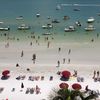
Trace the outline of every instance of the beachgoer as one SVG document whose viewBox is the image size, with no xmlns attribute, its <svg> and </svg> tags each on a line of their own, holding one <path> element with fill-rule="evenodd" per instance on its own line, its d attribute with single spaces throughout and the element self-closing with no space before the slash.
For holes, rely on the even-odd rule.
<svg viewBox="0 0 100 100">
<path fill-rule="evenodd" d="M 70 57 L 68 60 L 68 65 L 70 62 Z"/>
<path fill-rule="evenodd" d="M 96 73 L 95 69 L 94 71 L 93 75 L 94 73 L 93 78 L 95 78 Z"/>
<path fill-rule="evenodd" d="M 24 54 L 22 49 L 21 56 L 22 58 Z"/>
<path fill-rule="evenodd" d="M 63 58 L 63 64 L 65 64 L 65 60 L 67 59 Z"/>
<path fill-rule="evenodd" d="M 33 54 L 33 59 L 32 57 L 33 63 L 35 63 L 36 58 L 36 54 Z"/>
<path fill-rule="evenodd" d="M 68 52 L 69 55 L 71 53 L 71 49 L 69 49 Z"/>
<path fill-rule="evenodd" d="M 21 88 L 24 88 L 24 85 L 22 81 L 21 86 Z"/>
<path fill-rule="evenodd" d="M 60 61 L 58 59 L 58 63 L 57 61 L 58 64 L 58 67 L 60 67 Z"/>
<path fill-rule="evenodd" d="M 47 47 L 48 49 L 50 45 L 50 42 L 48 40 Z"/>
<path fill-rule="evenodd" d="M 97 78 L 99 78 L 99 71 L 97 71 Z"/>
<path fill-rule="evenodd" d="M 58 49 L 58 52 L 62 51 L 61 50 L 60 46 Z"/>
<path fill-rule="evenodd" d="M 16 67 L 19 67 L 19 64 L 17 62 Z"/>
</svg>

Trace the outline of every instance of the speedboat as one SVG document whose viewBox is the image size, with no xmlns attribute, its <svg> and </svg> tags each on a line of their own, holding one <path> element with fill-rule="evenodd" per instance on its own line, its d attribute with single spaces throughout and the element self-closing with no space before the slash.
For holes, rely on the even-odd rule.
<svg viewBox="0 0 100 100">
<path fill-rule="evenodd" d="M 17 28 L 19 29 L 17 30 L 29 30 L 30 28 L 30 26 L 25 26 L 27 25 L 23 24 Z"/>
<path fill-rule="evenodd" d="M 93 25 L 90 25 L 84 29 L 87 31 L 94 31 L 95 29 Z"/>
<path fill-rule="evenodd" d="M 60 21 L 56 19 L 52 20 L 52 23 L 60 23 Z"/>
<path fill-rule="evenodd" d="M 80 21 L 76 21 L 75 23 L 77 26 L 81 26 L 81 25 Z"/>
<path fill-rule="evenodd" d="M 20 16 L 15 19 L 17 20 L 23 20 L 23 16 Z"/>
<path fill-rule="evenodd" d="M 71 32 L 75 31 L 75 27 L 73 26 L 69 26 L 69 27 L 64 29 L 65 32 Z"/>
<path fill-rule="evenodd" d="M 41 35 L 53 35 L 50 33 L 44 33 Z"/>
<path fill-rule="evenodd" d="M 48 25 L 43 25 L 42 28 L 45 29 L 50 29 L 54 27 L 50 24 L 46 24 Z"/>
<path fill-rule="evenodd" d="M 60 10 L 61 8 L 60 4 L 59 6 L 58 4 L 56 7 L 56 10 Z"/>
<path fill-rule="evenodd" d="M 90 23 L 94 22 L 96 20 L 92 17 L 91 17 L 87 19 L 87 22 Z"/>
<path fill-rule="evenodd" d="M 0 31 L 9 31 L 10 29 L 9 25 L 8 27 L 0 27 Z"/>
<path fill-rule="evenodd" d="M 36 17 L 40 17 L 40 14 L 38 13 L 37 12 Z"/>
</svg>

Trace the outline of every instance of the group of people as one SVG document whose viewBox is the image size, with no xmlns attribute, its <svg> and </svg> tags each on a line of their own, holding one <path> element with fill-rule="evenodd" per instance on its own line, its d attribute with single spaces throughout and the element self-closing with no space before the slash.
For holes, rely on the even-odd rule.
<svg viewBox="0 0 100 100">
<path fill-rule="evenodd" d="M 99 71 L 95 71 L 95 69 L 93 73 L 93 78 L 95 82 L 99 81 L 100 83 L 100 72 Z"/>
<path fill-rule="evenodd" d="M 36 94 L 40 94 L 40 92 L 41 94 L 40 89 L 38 85 L 37 84 L 35 88 L 27 88 L 25 94 L 30 94 L 28 93 L 33 94 L 35 93 Z"/>
<path fill-rule="evenodd" d="M 57 67 L 60 67 L 60 60 L 58 60 L 57 63 Z M 66 58 L 63 58 L 63 61 L 62 61 L 64 65 L 66 62 Z M 67 63 L 68 64 L 70 64 L 71 59 L 69 57 Z M 61 47 L 58 48 L 58 53 L 61 52 Z M 68 55 L 70 55 L 71 51 L 71 49 L 68 50 Z"/>
</svg>

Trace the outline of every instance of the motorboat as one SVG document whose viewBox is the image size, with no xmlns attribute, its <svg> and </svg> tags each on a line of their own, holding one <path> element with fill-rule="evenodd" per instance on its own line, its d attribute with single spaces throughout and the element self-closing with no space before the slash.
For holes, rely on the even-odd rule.
<svg viewBox="0 0 100 100">
<path fill-rule="evenodd" d="M 38 13 L 37 12 L 36 17 L 40 17 L 40 14 Z"/>
<path fill-rule="evenodd" d="M 53 25 L 49 24 L 45 25 L 42 25 L 42 28 L 45 29 L 49 29 L 53 28 Z"/>
<path fill-rule="evenodd" d="M 94 22 L 96 20 L 92 17 L 91 17 L 87 19 L 87 22 L 90 23 Z"/>
<path fill-rule="evenodd" d="M 71 18 L 69 16 L 65 16 L 64 15 L 63 20 L 67 20 Z"/>
<path fill-rule="evenodd" d="M 60 21 L 56 19 L 52 20 L 52 23 L 60 23 Z"/>
<path fill-rule="evenodd" d="M 29 30 L 30 28 L 30 26 L 26 26 L 25 24 L 20 24 L 22 25 L 18 27 L 18 30 Z"/>
<path fill-rule="evenodd" d="M 75 23 L 77 26 L 81 26 L 81 25 L 80 21 L 76 21 Z"/>
<path fill-rule="evenodd" d="M 44 33 L 41 35 L 53 35 L 50 33 Z"/>
<path fill-rule="evenodd" d="M 69 27 L 64 29 L 65 32 L 71 32 L 75 31 L 75 27 L 73 26 L 69 26 Z"/>
<path fill-rule="evenodd" d="M 76 8 L 72 9 L 75 11 L 80 11 L 80 9 Z"/>
<path fill-rule="evenodd" d="M 10 29 L 10 27 L 0 27 L 0 31 L 9 31 Z"/>
<path fill-rule="evenodd" d="M 87 31 L 94 31 L 95 29 L 93 25 L 90 25 L 84 29 Z"/>
<path fill-rule="evenodd" d="M 58 4 L 56 7 L 56 10 L 60 10 L 61 8 L 60 4 L 59 6 Z"/>
<path fill-rule="evenodd" d="M 0 21 L 0 24 L 3 24 L 5 22 Z"/>
<path fill-rule="evenodd" d="M 23 16 L 20 16 L 15 19 L 17 20 L 23 20 Z"/>
</svg>

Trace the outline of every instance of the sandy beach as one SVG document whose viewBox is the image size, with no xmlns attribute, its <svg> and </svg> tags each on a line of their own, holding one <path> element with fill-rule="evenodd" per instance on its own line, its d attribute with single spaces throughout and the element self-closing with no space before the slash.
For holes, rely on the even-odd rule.
<svg viewBox="0 0 100 100">
<path fill-rule="evenodd" d="M 58 70 L 59 71 L 68 70 L 73 74 L 76 69 L 78 73 L 78 76 L 84 77 L 85 81 L 84 82 L 80 82 L 78 83 L 82 84 L 82 89 L 84 89 L 86 85 L 89 85 L 89 88 L 96 90 L 100 89 L 97 87 L 100 87 L 99 82 L 94 82 L 93 78 L 92 80 L 94 70 L 99 71 L 100 60 L 99 62 L 100 57 L 99 53 L 100 49 L 99 44 L 99 40 L 95 40 L 97 41 L 91 42 L 91 41 L 83 43 L 74 42 L 70 43 L 66 43 L 51 41 L 49 42 L 51 43 L 49 49 L 47 46 L 47 42 L 42 42 L 41 40 L 39 45 L 36 43 L 35 42 L 31 45 L 30 46 L 30 41 L 23 42 L 17 41 L 19 42 L 14 41 L 10 41 L 8 47 L 5 47 L 8 41 L 4 42 L 0 42 L 0 72 L 1 74 L 3 70 L 10 70 L 10 75 L 9 79 L 5 80 L 0 80 L 0 87 L 4 87 L 4 90 L 0 95 L 1 100 L 8 98 L 8 100 L 14 100 L 12 99 L 18 100 L 25 99 L 23 100 L 28 100 L 28 98 L 31 100 L 34 98 L 36 100 L 40 100 L 44 99 L 48 100 L 49 95 L 52 90 L 52 89 L 57 88 L 62 81 L 60 80 L 60 76 L 57 75 Z M 40 88 L 41 93 L 37 94 L 36 93 L 32 94 L 25 94 L 27 88 L 30 87 L 35 87 L 37 84 Z M 37 81 L 30 81 L 28 80 L 29 76 L 43 76 L 45 77 L 43 81 L 40 80 L 40 79 Z M 73 77 L 68 81 L 65 81 L 69 84 L 71 89 L 71 84 L 77 82 L 77 79 Z M 25 75 L 26 76 L 24 80 L 16 80 L 16 76 L 17 77 L 21 75 Z M 35 54 L 36 54 L 36 60 L 35 65 L 32 60 L 32 55 Z M 20 92 L 21 88 L 21 82 L 23 82 L 25 87 L 24 88 L 22 92 Z M 23 56 L 24 57 L 21 57 L 21 53 L 22 49 L 24 53 Z M 61 66 L 57 67 L 58 66 L 57 61 L 59 60 L 60 61 L 60 65 Z M 51 82 L 50 80 L 50 76 L 53 76 L 53 80 Z M 11 91 L 13 87 L 16 90 L 13 92 Z M 70 54 L 68 54 L 68 51 L 70 48 L 71 50 Z M 63 58 L 65 58 L 65 62 L 63 65 Z M 19 65 L 19 67 L 16 67 L 17 62 Z M 61 51 L 58 51 L 59 47 L 61 48 Z M 70 58 L 70 63 L 68 63 L 68 59 Z M 29 70 L 31 71 L 27 71 L 27 68 L 31 69 Z M 2 75 L 2 74 L 0 75 L 1 77 Z"/>
</svg>

